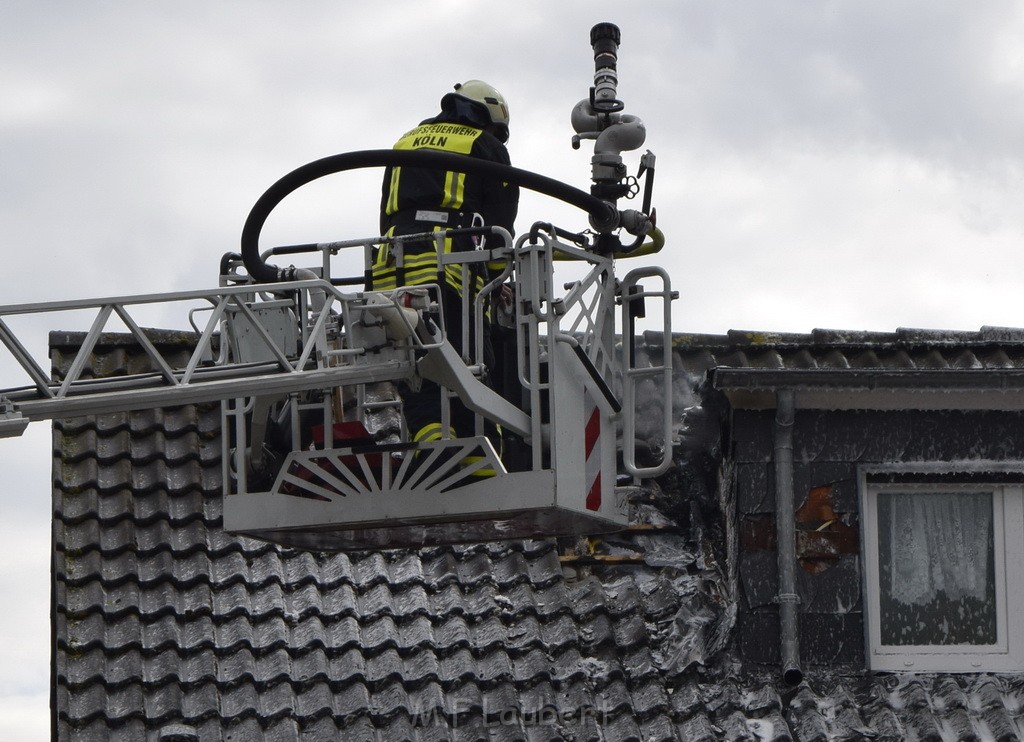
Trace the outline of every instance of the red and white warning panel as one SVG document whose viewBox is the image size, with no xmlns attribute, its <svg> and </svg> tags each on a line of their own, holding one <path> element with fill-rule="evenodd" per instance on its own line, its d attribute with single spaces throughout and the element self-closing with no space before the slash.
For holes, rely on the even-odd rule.
<svg viewBox="0 0 1024 742">
<path fill-rule="evenodd" d="M 590 483 L 587 493 L 585 505 L 588 510 L 599 511 L 602 503 L 601 487 L 602 483 L 600 450 L 601 432 L 601 414 L 596 402 L 588 391 L 584 394 L 586 417 L 584 436 L 585 466 L 584 465 L 585 481 Z"/>
<path fill-rule="evenodd" d="M 622 499 L 614 496 L 617 467 L 617 422 L 622 413 L 621 406 L 585 354 L 585 350 L 571 343 L 557 342 L 551 355 L 553 386 L 559 391 L 551 397 L 551 438 L 557 442 L 559 460 L 556 469 L 556 495 L 559 506 L 587 516 L 623 527 L 628 524 L 628 509 Z"/>
</svg>

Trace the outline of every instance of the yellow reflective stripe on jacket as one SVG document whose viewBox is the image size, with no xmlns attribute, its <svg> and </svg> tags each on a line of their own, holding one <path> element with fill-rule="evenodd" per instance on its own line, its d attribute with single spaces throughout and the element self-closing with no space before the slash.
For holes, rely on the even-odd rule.
<svg viewBox="0 0 1024 742">
<path fill-rule="evenodd" d="M 397 166 L 392 168 L 389 187 L 389 193 L 386 208 L 386 214 L 394 214 L 398 209 L 398 203 L 399 185 L 401 173 L 401 167 Z"/>
<path fill-rule="evenodd" d="M 463 273 L 461 265 L 445 265 L 445 273 L 446 283 L 450 286 L 460 291 L 463 289 Z M 471 271 L 470 276 L 475 294 L 482 290 L 485 284 L 483 277 L 479 275 L 475 275 Z"/>
<path fill-rule="evenodd" d="M 428 149 L 470 155 L 484 130 L 475 127 L 452 123 L 427 123 L 416 127 L 402 136 L 394 146 L 396 150 Z M 436 243 L 431 243 L 429 250 L 422 244 L 406 247 L 402 264 L 402 284 L 415 285 L 439 281 L 439 263 L 436 253 Z M 372 267 L 374 289 L 387 290 L 397 288 L 398 268 L 393 248 L 389 250 L 381 246 Z M 454 211 L 464 208 L 466 195 L 466 174 L 453 170 L 444 173 L 443 193 L 438 208 Z M 401 195 L 402 172 L 400 167 L 392 167 L 385 209 L 387 215 L 398 213 L 403 207 Z M 443 272 L 442 282 L 458 291 L 464 290 L 461 266 L 448 264 Z M 474 272 L 473 289 L 478 292 L 486 282 Z M 443 253 L 452 253 L 452 237 L 444 240 Z M 435 225 L 434 231 L 445 229 Z"/>
<path fill-rule="evenodd" d="M 422 242 L 404 245 L 402 265 L 404 272 L 403 285 L 419 285 L 437 282 L 439 265 L 434 241 Z M 394 251 L 388 242 L 379 246 L 372 266 L 373 284 L 375 290 L 391 290 L 398 288 L 397 277 L 398 266 Z M 463 290 L 463 273 L 461 264 L 449 264 L 444 267 L 444 283 L 459 291 Z M 470 272 L 474 292 L 479 292 L 485 284 L 484 277 Z M 443 250 L 445 254 L 452 254 L 453 241 L 451 237 L 445 237 Z M 443 231 L 444 227 L 434 226 L 434 232 Z M 392 227 L 386 236 L 392 236 L 394 231 Z"/>
<path fill-rule="evenodd" d="M 466 173 L 462 173 L 451 171 L 447 171 L 445 181 L 445 190 L 444 197 L 441 204 L 442 208 L 458 209 L 462 206 L 464 199 Z"/>
<path fill-rule="evenodd" d="M 426 148 L 465 154 L 470 153 L 475 142 L 482 133 L 481 129 L 460 124 L 444 123 L 423 124 L 408 132 L 394 145 L 394 149 L 411 150 Z"/>
<path fill-rule="evenodd" d="M 397 272 L 393 266 L 385 268 L 375 268 L 373 272 L 373 284 L 374 290 L 382 291 L 398 289 Z M 403 285 L 412 286 L 434 283 L 438 282 L 436 268 L 430 267 L 419 270 L 411 270 L 406 267 Z M 462 290 L 461 272 L 447 270 L 445 283 L 449 286 L 458 291 Z M 484 282 L 479 276 L 473 281 L 474 291 L 478 293 L 484 287 Z"/>
<path fill-rule="evenodd" d="M 438 282 L 438 260 L 434 241 L 421 241 L 403 245 L 401 266 L 404 272 L 402 285 L 419 285 Z M 375 290 L 390 290 L 398 288 L 398 263 L 397 254 L 390 243 L 379 244 L 372 267 L 373 285 Z M 446 237 L 444 250 L 450 253 L 451 239 Z M 395 228 L 390 228 L 386 236 L 393 236 Z M 433 231 L 439 231 L 442 227 L 435 227 Z M 461 286 L 461 281 L 456 286 Z"/>
<path fill-rule="evenodd" d="M 437 283 L 437 270 L 435 260 L 423 261 L 422 267 L 411 267 L 407 264 L 404 269 L 404 277 L 402 285 L 410 286 Z M 398 276 L 397 265 L 375 265 L 373 269 L 373 284 L 374 290 L 382 291 L 391 290 L 398 288 Z"/>
<path fill-rule="evenodd" d="M 469 155 L 476 141 L 482 133 L 481 129 L 464 125 L 447 123 L 434 123 L 419 126 L 408 132 L 394 145 L 394 149 L 405 150 L 430 149 Z M 448 171 L 445 176 L 444 192 L 440 207 L 448 209 L 458 209 L 462 207 L 465 199 L 465 173 Z M 392 169 L 386 213 L 393 214 L 399 210 L 399 186 L 401 174 L 399 166 Z"/>
</svg>

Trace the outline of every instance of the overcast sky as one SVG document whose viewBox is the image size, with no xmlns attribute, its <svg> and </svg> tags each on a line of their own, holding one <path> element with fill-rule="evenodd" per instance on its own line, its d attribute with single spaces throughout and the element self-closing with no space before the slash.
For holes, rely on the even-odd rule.
<svg viewBox="0 0 1024 742">
<path fill-rule="evenodd" d="M 402 132 L 437 110 L 437 100 L 457 81 L 479 77 L 501 89 L 511 106 L 512 163 L 587 189 L 590 152 L 571 150 L 569 112 L 593 82 L 590 26 L 604 20 L 620 25 L 619 98 L 647 124 L 647 148 L 658 156 L 654 204 L 668 243 L 660 258 L 680 293 L 672 319 L 678 331 L 945 328 L 1024 325 L 1024 279 L 1019 268 L 1024 229 L 1024 2 L 999 0 L 971 3 L 930 0 L 588 2 L 524 0 L 502 6 L 465 0 L 371 3 L 312 1 L 41 2 L 9 0 L 0 8 L 0 237 L 5 261 L 2 304 L 214 287 L 220 254 L 233 249 L 251 204 L 273 181 L 301 164 L 338 152 L 389 147 Z M 0 441 L 6 487 L 0 497 L 0 586 L 7 604 L 0 623 L 0 737 L 48 734 L 49 429 L 38 423 L 24 439 Z M 361 171 L 329 178 L 288 199 L 266 226 L 264 245 L 368 236 L 376 231 L 379 171 Z M 528 194 L 520 207 L 520 231 L 538 219 L 581 230 L 583 216 Z M 45 321 L 36 327 L 38 347 L 45 347 Z M 626 158 L 635 173 L 637 152 Z"/>
</svg>

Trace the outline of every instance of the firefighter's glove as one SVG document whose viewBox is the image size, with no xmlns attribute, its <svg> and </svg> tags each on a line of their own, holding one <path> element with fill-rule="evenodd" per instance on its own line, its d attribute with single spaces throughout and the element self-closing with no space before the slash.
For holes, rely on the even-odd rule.
<svg viewBox="0 0 1024 742">
<path fill-rule="evenodd" d="M 499 301 L 502 307 L 507 308 L 511 308 L 515 298 L 515 291 L 514 286 L 510 283 L 506 283 L 501 285 L 499 293 Z"/>
<path fill-rule="evenodd" d="M 494 306 L 494 310 L 493 319 L 497 326 L 508 329 L 515 329 L 515 291 L 514 286 L 510 283 L 501 284 L 500 290 L 496 294 L 496 300 Z"/>
</svg>

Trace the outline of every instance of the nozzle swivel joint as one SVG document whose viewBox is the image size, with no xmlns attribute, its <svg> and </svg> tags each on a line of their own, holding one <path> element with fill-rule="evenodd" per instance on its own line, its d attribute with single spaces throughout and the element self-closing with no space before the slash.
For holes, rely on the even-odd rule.
<svg viewBox="0 0 1024 742">
<path fill-rule="evenodd" d="M 590 90 L 589 98 L 579 102 L 572 111 L 571 121 L 576 134 L 573 138 L 573 148 L 579 148 L 581 139 L 595 139 L 592 161 L 592 195 L 612 202 L 630 193 L 627 171 L 620 153 L 642 147 L 646 137 L 645 127 L 638 117 L 622 113 L 625 104 L 617 98 L 617 52 L 621 37 L 619 28 L 611 23 L 599 23 L 592 28 L 590 37 L 595 63 L 594 85 Z"/>
</svg>

